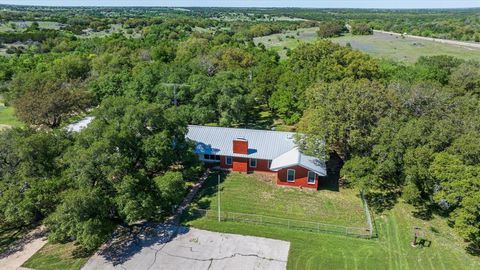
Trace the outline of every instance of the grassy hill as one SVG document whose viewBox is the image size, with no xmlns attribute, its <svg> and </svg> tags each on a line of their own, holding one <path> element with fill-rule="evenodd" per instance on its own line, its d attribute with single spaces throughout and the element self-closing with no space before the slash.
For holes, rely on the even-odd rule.
<svg viewBox="0 0 480 270">
<path fill-rule="evenodd" d="M 375 225 L 379 237 L 370 240 L 330 234 L 312 233 L 275 227 L 232 222 L 218 222 L 214 219 L 200 218 L 187 222 L 192 226 L 207 230 L 265 237 L 290 241 L 291 245 L 288 264 L 288 269 L 390 269 L 394 270 L 413 269 L 480 269 L 480 258 L 469 255 L 465 252 L 465 243 L 447 225 L 445 220 L 439 217 L 426 221 L 415 218 L 411 215 L 412 207 L 403 203 L 399 203 L 394 208 L 374 217 Z M 221 184 L 222 196 L 222 205 L 236 211 L 256 211 L 252 208 L 252 201 L 256 201 L 261 198 L 265 189 L 273 188 L 282 193 L 289 189 L 292 193 L 303 192 L 303 198 L 297 195 L 297 201 L 291 201 L 296 205 L 312 196 L 310 192 L 271 186 L 259 179 L 252 189 L 252 176 L 232 174 Z M 358 207 L 357 203 L 351 203 L 358 199 L 352 190 L 343 190 L 338 193 L 338 198 L 343 197 L 349 203 L 341 204 L 347 208 L 335 208 L 339 210 L 337 222 L 346 221 L 343 212 L 351 208 L 352 217 L 356 215 Z M 429 246 L 415 248 L 411 246 L 414 225 L 424 229 L 426 239 L 430 242 Z M 216 194 L 207 192 L 200 198 L 199 202 L 211 201 L 211 205 L 214 209 Z M 266 214 L 266 208 L 272 208 L 270 213 L 279 215 L 275 204 L 268 204 L 268 207 L 259 206 L 257 212 Z M 234 190 L 246 195 L 250 198 L 239 201 L 234 197 L 227 195 Z M 330 196 L 330 191 L 319 191 L 317 197 L 324 197 L 323 192 Z M 325 211 L 326 207 L 318 204 L 319 212 Z M 283 216 L 290 217 L 292 213 L 285 212 Z M 321 218 L 318 212 L 316 218 Z"/>
</svg>

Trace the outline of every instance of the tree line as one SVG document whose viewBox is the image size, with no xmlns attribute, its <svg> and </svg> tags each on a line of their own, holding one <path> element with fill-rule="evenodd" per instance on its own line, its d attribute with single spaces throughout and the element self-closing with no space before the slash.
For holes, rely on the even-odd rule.
<svg viewBox="0 0 480 270">
<path fill-rule="evenodd" d="M 284 62 L 277 53 L 255 45 L 247 32 L 258 26 L 263 34 L 263 25 L 247 23 L 231 23 L 232 28 L 198 32 L 194 18 L 180 18 L 167 18 L 142 26 L 142 36 L 135 39 L 116 34 L 100 38 L 82 39 L 60 36 L 42 41 L 36 49 L 14 57 L 0 57 L 1 90 L 8 104 L 14 106 L 18 116 L 29 128 L 7 130 L 0 133 L 0 227 L 14 227 L 43 222 L 51 229 L 50 239 L 58 241 L 75 240 L 85 248 L 92 250 L 101 243 L 117 224 L 127 224 L 143 219 L 162 220 L 185 193 L 185 180 L 192 180 L 201 170 L 192 151 L 193 146 L 185 138 L 187 124 L 212 124 L 224 126 L 270 128 L 274 119 L 295 127 L 304 135 L 298 143 L 305 151 L 320 156 L 324 153 L 335 153 L 346 162 L 341 172 L 344 183 L 363 189 L 378 212 L 393 205 L 397 199 L 403 199 L 416 207 L 416 215 L 426 218 L 437 213 L 447 216 L 452 226 L 470 243 L 470 251 L 479 251 L 479 186 L 480 152 L 478 148 L 480 76 L 480 63 L 444 56 L 422 57 L 413 65 L 375 59 L 363 53 L 323 40 L 297 47 Z M 95 115 L 94 123 L 78 134 L 67 134 L 62 127 L 85 114 Z M 263 115 L 272 115 L 268 122 Z"/>
</svg>

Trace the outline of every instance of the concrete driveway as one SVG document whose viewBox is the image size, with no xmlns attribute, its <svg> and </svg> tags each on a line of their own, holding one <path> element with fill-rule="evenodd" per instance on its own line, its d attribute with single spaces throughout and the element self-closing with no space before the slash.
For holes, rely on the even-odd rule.
<svg viewBox="0 0 480 270">
<path fill-rule="evenodd" d="M 125 269 L 129 270 L 138 269 L 158 269 L 167 270 L 190 269 L 194 270 L 237 269 L 241 270 L 256 269 L 267 269 L 278 270 L 286 268 L 290 243 L 284 241 L 255 237 L 211 232 L 192 228 L 178 227 L 171 225 L 158 225 L 154 227 L 150 227 L 139 233 L 132 238 L 114 240 L 91 258 L 82 269 L 91 270 Z M 172 240 L 175 230 L 179 231 Z"/>
</svg>

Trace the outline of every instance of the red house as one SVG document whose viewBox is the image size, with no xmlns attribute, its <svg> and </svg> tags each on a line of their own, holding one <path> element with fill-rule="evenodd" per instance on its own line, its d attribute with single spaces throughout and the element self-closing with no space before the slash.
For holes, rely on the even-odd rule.
<svg viewBox="0 0 480 270">
<path fill-rule="evenodd" d="M 319 184 L 319 176 L 326 176 L 326 169 L 325 162 L 314 157 L 303 154 L 299 150 L 294 141 L 294 133 L 263 130 L 216 127 L 190 125 L 188 131 L 187 138 L 197 143 L 195 150 L 201 161 L 208 163 L 217 163 L 221 168 L 230 169 L 234 171 L 246 173 L 257 171 L 276 174 L 277 184 L 279 185 L 303 187 L 317 189 Z"/>
</svg>

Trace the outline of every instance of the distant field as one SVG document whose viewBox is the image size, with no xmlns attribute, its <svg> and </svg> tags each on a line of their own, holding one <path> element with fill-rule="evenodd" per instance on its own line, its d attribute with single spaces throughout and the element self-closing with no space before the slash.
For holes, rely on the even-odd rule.
<svg viewBox="0 0 480 270">
<path fill-rule="evenodd" d="M 295 17 L 281 16 L 271 16 L 266 14 L 262 16 L 256 16 L 255 14 L 233 13 L 227 13 L 225 14 L 220 15 L 222 16 L 211 17 L 211 19 L 213 19 L 223 21 L 307 21 L 304 19 Z"/>
<path fill-rule="evenodd" d="M 7 21 L 9 22 L 1 23 L 0 26 L 0 30 L 1 32 L 10 31 L 22 31 L 28 27 L 34 22 L 32 21 Z M 59 29 L 64 25 L 62 24 L 57 22 L 49 21 L 38 21 L 39 27 L 39 28 L 46 29 Z M 15 28 L 12 27 L 12 25 L 15 25 Z"/>
<path fill-rule="evenodd" d="M 96 37 L 100 38 L 105 37 L 114 33 L 123 33 L 126 37 L 137 38 L 141 37 L 141 34 L 135 31 L 131 34 L 126 33 L 127 31 L 123 26 L 122 24 L 110 24 L 110 29 L 96 32 L 94 31 L 87 31 L 83 34 L 81 35 L 77 35 L 77 37 L 84 38 L 96 38 Z"/>
<path fill-rule="evenodd" d="M 332 234 L 312 233 L 271 226 L 232 222 L 219 222 L 213 219 L 201 218 L 188 221 L 188 225 L 207 230 L 264 237 L 289 241 L 291 244 L 287 269 L 378 269 L 401 270 L 407 269 L 440 270 L 462 269 L 469 270 L 480 269 L 480 258 L 466 254 L 464 241 L 455 234 L 444 219 L 437 217 L 427 221 L 414 218 L 411 213 L 412 207 L 401 202 L 393 209 L 386 211 L 383 215 L 374 217 L 378 237 L 371 240 L 343 236 Z M 247 211 L 265 215 L 288 216 L 295 218 L 325 219 L 337 222 L 349 222 L 360 219 L 358 199 L 352 190 L 342 189 L 336 193 L 330 191 L 310 192 L 297 189 L 275 187 L 251 176 L 232 174 L 221 185 L 222 208 L 232 211 Z M 207 192 L 201 193 L 198 203 L 216 209 L 216 192 L 211 187 L 213 178 L 206 186 Z M 414 225 L 423 228 L 428 246 L 415 248 L 411 246 Z M 311 213 L 305 213 L 305 209 L 310 209 Z M 308 208 L 304 203 L 309 202 Z M 337 217 L 330 216 L 336 213 Z"/>
<path fill-rule="evenodd" d="M 295 31 L 287 31 L 284 33 L 274 34 L 266 36 L 254 38 L 254 43 L 258 45 L 259 43 L 263 43 L 267 48 L 273 49 L 278 52 L 280 56 L 284 59 L 286 56 L 287 49 L 294 49 L 303 42 L 313 42 L 318 39 L 316 32 L 317 28 L 303 28 Z M 291 38 L 287 38 L 288 35 Z"/>
<path fill-rule="evenodd" d="M 348 34 L 344 36 L 336 38 L 332 38 L 331 40 L 342 45 L 351 44 L 352 48 L 360 50 L 370 54 L 375 57 L 389 59 L 411 63 L 415 62 L 420 56 L 449 55 L 467 60 L 472 59 L 480 61 L 480 49 L 471 48 L 455 45 L 419 40 L 411 38 L 404 38 L 387 34 L 379 33 L 368 36 L 355 36 Z M 284 33 L 255 38 L 255 44 L 262 43 L 268 48 L 271 48 L 279 52 L 282 58 L 286 57 L 286 48 L 293 49 L 303 42 L 312 42 L 318 39 L 316 35 L 316 28 L 307 28 L 296 31 L 289 31 Z M 287 38 L 287 36 L 293 36 L 295 39 Z"/>
</svg>

